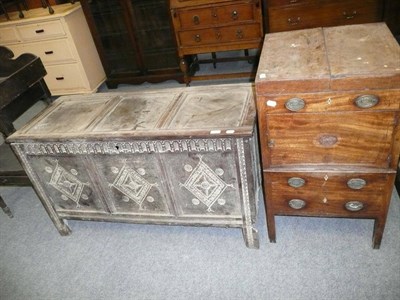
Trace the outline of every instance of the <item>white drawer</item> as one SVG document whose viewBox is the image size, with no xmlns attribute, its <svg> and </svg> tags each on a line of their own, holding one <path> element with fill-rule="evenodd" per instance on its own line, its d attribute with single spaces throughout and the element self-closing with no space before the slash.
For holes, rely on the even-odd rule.
<svg viewBox="0 0 400 300">
<path fill-rule="evenodd" d="M 78 64 L 77 63 L 73 64 L 69 64 L 49 66 L 45 67 L 48 73 L 45 79 L 46 83 L 51 91 L 52 95 L 59 95 L 62 93 L 68 93 L 68 91 L 75 92 L 85 89 L 85 82 L 83 78 Z"/>
<path fill-rule="evenodd" d="M 54 20 L 52 21 L 44 22 L 22 25 L 17 25 L 17 29 L 20 36 L 23 41 L 38 40 L 53 38 L 59 36 L 65 36 L 65 32 L 63 28 L 62 24 L 60 20 Z"/>
<path fill-rule="evenodd" d="M 4 45 L 8 43 L 19 42 L 19 40 L 17 32 L 15 28 L 16 27 L 0 27 L 0 44 L 2 44 Z"/>
<path fill-rule="evenodd" d="M 9 47 L 14 53 L 16 57 L 24 53 L 31 53 L 36 55 L 40 57 L 42 61 L 45 65 L 50 64 L 70 62 L 76 61 L 69 43 L 67 39 L 59 39 L 55 40 L 52 40 L 40 42 L 10 45 Z"/>
</svg>

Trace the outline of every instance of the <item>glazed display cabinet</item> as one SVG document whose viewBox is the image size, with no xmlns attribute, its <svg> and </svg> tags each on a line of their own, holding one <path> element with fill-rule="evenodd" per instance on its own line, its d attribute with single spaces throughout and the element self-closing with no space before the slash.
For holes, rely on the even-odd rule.
<svg viewBox="0 0 400 300">
<path fill-rule="evenodd" d="M 159 82 L 172 79 L 182 82 L 183 76 L 180 70 L 173 30 L 170 23 L 168 4 L 168 0 L 82 0 L 81 3 L 97 48 L 107 75 L 107 86 L 115 89 L 119 83 L 126 83 Z"/>
</svg>

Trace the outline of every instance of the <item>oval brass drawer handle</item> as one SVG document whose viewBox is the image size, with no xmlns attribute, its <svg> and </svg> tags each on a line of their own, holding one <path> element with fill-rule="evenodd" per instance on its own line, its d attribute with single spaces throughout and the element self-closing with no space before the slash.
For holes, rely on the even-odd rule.
<svg viewBox="0 0 400 300">
<path fill-rule="evenodd" d="M 354 212 L 362 210 L 364 208 L 364 204 L 362 202 L 358 201 L 350 201 L 345 204 L 345 208 L 349 211 L 354 211 Z"/>
<path fill-rule="evenodd" d="M 347 19 L 351 19 L 355 18 L 356 14 L 357 16 L 357 11 L 354 10 L 353 12 L 349 14 L 345 11 L 343 13 L 344 18 Z"/>
<path fill-rule="evenodd" d="M 292 187 L 297 188 L 301 187 L 305 185 L 305 180 L 303 178 L 297 177 L 292 177 L 288 179 L 288 185 Z"/>
<path fill-rule="evenodd" d="M 304 200 L 298 199 L 291 199 L 288 203 L 289 206 L 294 209 L 298 210 L 304 208 L 306 206 L 306 202 Z"/>
<path fill-rule="evenodd" d="M 305 106 L 305 102 L 304 100 L 300 98 L 295 97 L 286 101 L 285 105 L 286 109 L 287 109 L 290 111 L 296 112 L 304 108 Z"/>
<path fill-rule="evenodd" d="M 197 42 L 201 42 L 201 36 L 198 34 L 197 33 L 194 37 L 194 40 Z"/>
<path fill-rule="evenodd" d="M 363 188 L 367 183 L 366 180 L 359 178 L 353 178 L 347 181 L 347 186 L 352 189 L 358 190 Z"/>
<path fill-rule="evenodd" d="M 375 95 L 361 95 L 357 97 L 356 97 L 354 101 L 355 105 L 360 108 L 370 108 L 378 104 L 379 102 L 379 97 Z"/>
</svg>

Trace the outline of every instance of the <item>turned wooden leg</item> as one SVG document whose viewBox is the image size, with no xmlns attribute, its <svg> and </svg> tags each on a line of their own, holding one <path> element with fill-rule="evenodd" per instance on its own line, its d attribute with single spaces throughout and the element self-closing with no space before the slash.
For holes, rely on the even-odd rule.
<svg viewBox="0 0 400 300">
<path fill-rule="evenodd" d="M 4 212 L 5 213 L 11 218 L 13 218 L 13 215 L 11 211 L 6 204 L 1 196 L 0 197 L 0 206 Z"/>
<path fill-rule="evenodd" d="M 188 64 L 184 57 L 181 57 L 180 62 L 180 68 L 184 75 L 184 81 L 187 86 L 191 85 L 190 84 L 190 82 L 189 69 Z"/>
<path fill-rule="evenodd" d="M 275 218 L 274 214 L 270 213 L 267 212 L 267 218 L 268 236 L 271 243 L 276 243 L 276 235 L 275 222 Z"/>
<path fill-rule="evenodd" d="M 372 242 L 373 240 L 373 248 L 375 249 L 379 249 L 380 247 L 381 242 L 385 226 L 386 220 L 386 216 L 383 218 L 379 218 L 375 219 L 374 226 L 373 237 Z"/>
</svg>

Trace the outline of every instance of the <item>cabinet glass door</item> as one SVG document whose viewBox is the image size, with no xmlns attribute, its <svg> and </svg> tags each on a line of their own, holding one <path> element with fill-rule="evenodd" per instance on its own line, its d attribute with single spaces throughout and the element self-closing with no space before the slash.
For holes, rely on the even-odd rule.
<svg viewBox="0 0 400 300">
<path fill-rule="evenodd" d="M 110 75 L 115 74 L 138 72 L 137 55 L 134 49 L 125 21 L 123 8 L 120 1 L 116 0 L 93 0 L 91 1 L 87 1 L 97 29 L 100 41 L 102 45 L 107 63 L 110 69 L 108 72 Z"/>
<path fill-rule="evenodd" d="M 168 0 L 131 0 L 131 2 L 133 13 L 133 20 L 135 32 L 135 36 L 141 48 L 143 63 L 147 71 L 148 70 L 154 70 L 166 68 L 173 68 L 178 66 L 178 62 L 173 32 L 171 28 L 170 21 L 168 4 Z"/>
</svg>

